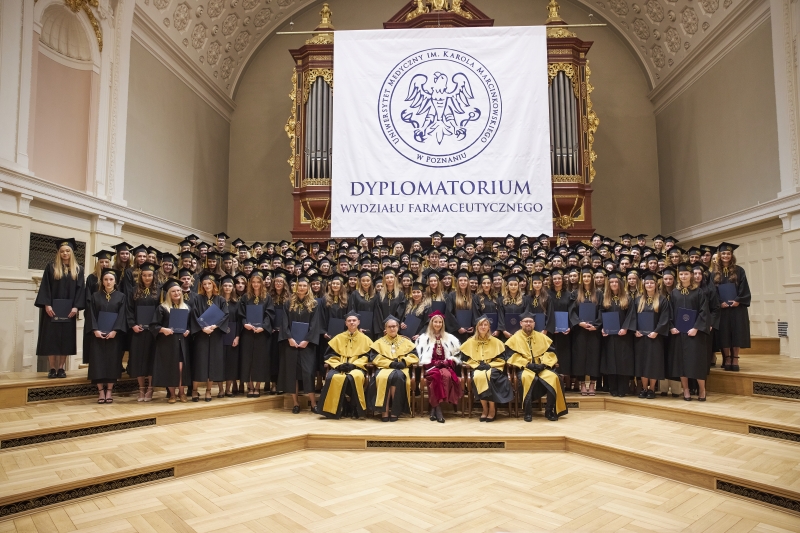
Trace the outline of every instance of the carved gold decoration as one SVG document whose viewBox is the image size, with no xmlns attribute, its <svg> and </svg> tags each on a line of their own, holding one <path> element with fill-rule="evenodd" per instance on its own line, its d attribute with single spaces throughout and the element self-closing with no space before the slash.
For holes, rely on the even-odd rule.
<svg viewBox="0 0 800 533">
<path fill-rule="evenodd" d="M 303 200 L 304 205 L 302 210 L 301 223 L 310 224 L 311 228 L 316 231 L 324 231 L 330 225 L 330 219 L 325 219 L 316 215 L 311 207 L 311 201 L 320 201 L 325 200 L 326 204 L 323 210 L 323 216 L 325 212 L 327 212 L 330 199 L 323 197 L 321 198 L 310 198 Z M 311 219 L 305 216 L 306 211 L 310 215 Z"/>
<path fill-rule="evenodd" d="M 302 187 L 313 186 L 331 186 L 331 178 L 321 178 L 319 179 L 302 179 Z"/>
<path fill-rule="evenodd" d="M 311 87 L 318 77 L 322 77 L 325 82 L 333 89 L 333 69 L 310 69 L 304 73 L 304 77 L 305 81 L 303 93 L 303 104 L 306 104 L 310 95 Z"/>
<path fill-rule="evenodd" d="M 445 11 L 447 7 L 447 1 L 445 0 L 429 0 L 431 6 L 431 10 L 434 11 Z"/>
<path fill-rule="evenodd" d="M 332 23 L 332 13 L 329 7 L 328 3 L 324 3 L 321 11 L 320 12 L 320 22 L 316 29 L 317 30 L 333 30 L 335 29 Z M 315 35 L 306 41 L 306 44 L 333 44 L 333 33 L 325 33 L 320 33 Z"/>
<path fill-rule="evenodd" d="M 306 41 L 306 44 L 333 44 L 333 33 L 320 33 L 311 38 Z"/>
<path fill-rule="evenodd" d="M 579 175 L 552 175 L 552 183 L 583 183 L 583 176 Z"/>
<path fill-rule="evenodd" d="M 290 140 L 291 151 L 291 155 L 287 162 L 288 162 L 291 168 L 290 173 L 290 182 L 294 188 L 295 179 L 296 138 L 296 128 L 297 124 L 296 109 L 297 75 L 297 71 L 293 71 L 291 80 L 292 86 L 289 96 L 292 101 L 291 114 L 284 128 Z"/>
<path fill-rule="evenodd" d="M 574 199 L 574 203 L 568 214 L 561 213 L 558 202 L 554 201 L 553 203 L 555 207 L 557 215 L 553 219 L 554 224 L 561 229 L 567 229 L 573 226 L 575 221 L 583 221 L 584 217 L 582 212 L 578 216 L 578 212 L 582 210 L 584 201 L 584 197 L 577 195 L 553 195 L 553 199 L 562 198 L 569 198 Z"/>
<path fill-rule="evenodd" d="M 553 22 L 563 22 L 563 20 L 559 14 L 559 5 L 556 0 L 550 0 L 547 6 L 548 13 L 548 17 L 545 23 L 547 24 Z"/>
<path fill-rule="evenodd" d="M 102 52 L 103 46 L 103 38 L 101 29 L 99 23 L 91 9 L 91 7 L 99 8 L 99 4 L 98 0 L 64 0 L 65 5 L 69 7 L 72 12 L 76 13 L 80 10 L 83 10 L 86 14 L 93 29 L 97 40 L 100 52 Z"/>
<path fill-rule="evenodd" d="M 332 56 L 330 55 L 317 55 L 315 56 L 313 55 L 309 57 L 310 62 L 311 61 L 328 61 L 332 60 Z"/>
<path fill-rule="evenodd" d="M 549 49 L 548 51 L 548 55 L 557 55 L 566 54 L 570 54 L 573 52 L 569 49 Z"/>
<path fill-rule="evenodd" d="M 567 77 L 571 80 L 574 92 L 576 98 L 580 98 L 580 81 L 575 68 L 571 63 L 550 63 L 548 66 L 548 84 L 552 83 L 552 81 L 556 76 L 559 71 L 563 71 Z"/>
<path fill-rule="evenodd" d="M 426 5 L 426 0 L 417 0 L 416 3 L 417 6 L 415 10 L 407 14 L 406 19 L 407 21 L 415 18 L 418 16 L 428 13 L 430 11 Z"/>
<path fill-rule="evenodd" d="M 565 38 L 578 37 L 575 33 L 568 30 L 564 28 L 557 26 L 547 27 L 547 37 L 552 38 Z"/>
<path fill-rule="evenodd" d="M 585 68 L 586 74 L 586 98 L 587 104 L 588 130 L 588 145 L 589 183 L 593 182 L 595 175 L 595 170 L 593 164 L 597 158 L 597 154 L 593 150 L 594 136 L 600 124 L 599 118 L 594 110 L 591 98 L 591 94 L 594 89 L 589 80 L 591 73 L 589 63 L 587 59 Z"/>
<path fill-rule="evenodd" d="M 462 6 L 462 0 L 452 0 L 452 6 L 450 11 L 454 13 L 462 16 L 467 19 L 472 19 L 473 15 L 468 11 L 464 10 Z"/>
</svg>

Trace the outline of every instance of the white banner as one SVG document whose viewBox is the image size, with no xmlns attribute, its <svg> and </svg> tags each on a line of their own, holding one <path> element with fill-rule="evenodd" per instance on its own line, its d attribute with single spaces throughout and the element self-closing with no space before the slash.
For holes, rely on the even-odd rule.
<svg viewBox="0 0 800 533">
<path fill-rule="evenodd" d="M 401 30 L 341 31 L 335 32 L 332 179 L 332 236 L 340 238 L 366 234 L 393 237 L 422 236 L 437 230 L 449 235 L 461 232 L 471 236 L 552 233 L 552 213 L 546 36 L 544 27 L 490 27 L 486 28 L 440 28 Z"/>
</svg>

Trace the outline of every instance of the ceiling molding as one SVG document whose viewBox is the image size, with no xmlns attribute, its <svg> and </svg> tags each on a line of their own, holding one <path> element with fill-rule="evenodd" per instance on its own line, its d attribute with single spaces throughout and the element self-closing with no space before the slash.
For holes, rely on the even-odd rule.
<svg viewBox="0 0 800 533">
<path fill-rule="evenodd" d="M 230 96 L 221 88 L 171 39 L 153 21 L 141 8 L 138 2 L 135 7 L 132 34 L 132 38 L 142 45 L 155 57 L 188 86 L 229 123 L 236 105 Z"/>
<path fill-rule="evenodd" d="M 648 95 L 654 105 L 654 110 L 657 115 L 700 78 L 729 52 L 750 35 L 753 31 L 770 18 L 770 7 L 769 0 L 752 0 L 738 5 L 713 31 L 700 45 L 696 48 Z"/>
</svg>

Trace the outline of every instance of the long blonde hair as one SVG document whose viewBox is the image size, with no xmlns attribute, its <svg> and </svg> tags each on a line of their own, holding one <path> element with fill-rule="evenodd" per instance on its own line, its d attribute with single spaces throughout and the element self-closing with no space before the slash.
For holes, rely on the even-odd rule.
<svg viewBox="0 0 800 533">
<path fill-rule="evenodd" d="M 425 291 L 422 291 L 422 298 L 419 303 L 420 304 L 415 304 L 412 296 L 407 300 L 406 309 L 406 315 L 412 313 L 419 317 L 428 306 L 430 306 L 431 302 Z"/>
<path fill-rule="evenodd" d="M 623 285 L 623 281 L 618 278 L 614 278 L 618 281 L 619 292 L 616 296 L 620 308 L 624 310 L 628 308 L 630 302 L 628 294 Z M 614 296 L 615 297 L 610 287 L 611 278 L 608 278 L 605 283 L 605 287 L 602 305 L 607 309 L 611 307 Z"/>
<path fill-rule="evenodd" d="M 523 295 L 522 290 L 518 288 L 516 297 L 512 297 L 512 296 L 508 287 L 508 284 L 504 284 L 502 291 L 502 303 L 505 305 L 522 305 Z M 541 291 L 544 292 L 544 287 Z"/>
<path fill-rule="evenodd" d="M 169 290 L 167 291 L 163 291 L 160 299 L 161 305 L 165 310 L 169 313 L 172 306 L 172 302 L 169 296 Z M 183 295 L 181 295 L 180 304 L 177 308 L 182 309 L 188 309 L 187 305 L 183 299 Z"/>
<path fill-rule="evenodd" d="M 392 294 L 391 292 L 391 299 L 395 299 L 399 297 L 400 293 L 402 292 L 400 284 L 398 284 L 397 278 L 395 275 L 395 281 Z M 379 292 L 379 300 L 384 301 L 389 293 L 387 290 L 385 280 L 384 281 Z"/>
<path fill-rule="evenodd" d="M 67 273 L 71 279 L 76 280 L 80 271 L 80 267 L 76 259 L 75 254 L 73 249 L 68 246 L 67 247 L 70 251 L 69 263 L 65 269 L 60 256 L 61 247 L 56 253 L 55 259 L 53 264 L 54 268 L 54 280 L 60 280 Z"/>
<path fill-rule="evenodd" d="M 658 286 L 656 286 L 652 300 L 652 307 L 654 312 L 659 312 L 659 302 L 660 292 Z M 647 295 L 645 290 L 639 298 L 639 302 L 637 312 L 642 313 L 645 309 L 649 298 Z"/>
<path fill-rule="evenodd" d="M 438 314 L 429 320 L 428 325 L 426 331 L 427 336 L 432 340 L 435 340 L 436 334 L 433 330 L 432 322 L 436 318 L 440 318 L 442 321 L 442 327 L 440 333 L 440 337 L 445 338 L 448 334 L 446 331 L 446 327 L 445 320 L 443 315 L 438 315 Z"/>
<path fill-rule="evenodd" d="M 311 313 L 315 309 L 317 302 L 313 296 L 309 287 L 309 289 L 304 298 L 300 298 L 296 291 L 292 294 L 290 301 L 290 311 L 301 311 L 304 309 Z"/>
</svg>

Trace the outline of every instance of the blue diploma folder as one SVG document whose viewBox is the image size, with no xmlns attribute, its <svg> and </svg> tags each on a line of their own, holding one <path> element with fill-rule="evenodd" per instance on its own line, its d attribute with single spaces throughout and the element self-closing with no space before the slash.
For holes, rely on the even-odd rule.
<svg viewBox="0 0 800 533">
<path fill-rule="evenodd" d="M 498 317 L 497 313 L 486 313 L 486 315 L 490 322 L 490 331 L 492 332 L 497 331 L 498 325 Z"/>
<path fill-rule="evenodd" d="M 183 334 L 187 329 L 188 325 L 189 309 L 170 309 L 169 328 L 172 329 L 174 334 Z"/>
<path fill-rule="evenodd" d="M 104 334 L 110 333 L 113 329 L 118 317 L 118 313 L 114 313 L 110 312 L 100 311 L 98 317 L 97 326 L 97 330 Z"/>
<path fill-rule="evenodd" d="M 613 335 L 618 335 L 620 329 L 620 323 L 619 312 L 615 311 L 609 312 L 603 312 L 602 315 L 603 329 L 606 334 Z"/>
<path fill-rule="evenodd" d="M 443 314 L 445 313 L 446 307 L 446 302 L 438 301 L 433 301 L 435 302 L 431 302 L 431 314 L 435 311 L 439 311 Z"/>
<path fill-rule="evenodd" d="M 565 311 L 555 311 L 555 332 L 560 333 L 566 332 L 569 327 L 569 313 Z"/>
<path fill-rule="evenodd" d="M 68 318 L 73 306 L 72 300 L 64 299 L 54 299 L 53 301 L 52 308 L 55 316 L 51 318 L 51 322 L 62 322 L 72 320 Z"/>
<path fill-rule="evenodd" d="M 357 311 L 361 318 L 359 329 L 365 330 L 369 332 L 373 332 L 373 311 Z"/>
<path fill-rule="evenodd" d="M 247 305 L 246 310 L 247 323 L 255 327 L 263 327 L 264 312 L 264 308 L 260 305 Z"/>
<path fill-rule="evenodd" d="M 508 333 L 513 334 L 520 329 L 520 323 L 519 325 L 520 317 L 520 313 L 507 313 L 504 317 L 504 328 Z"/>
<path fill-rule="evenodd" d="M 697 318 L 697 311 L 679 307 L 677 310 L 675 327 L 679 330 L 680 333 L 688 333 L 689 330 L 693 328 Z"/>
<path fill-rule="evenodd" d="M 211 326 L 216 325 L 221 321 L 224 316 L 223 311 L 216 305 L 211 305 L 197 320 L 198 324 L 203 328 Z"/>
<path fill-rule="evenodd" d="M 719 284 L 718 289 L 719 297 L 721 302 L 730 303 L 735 301 L 737 296 L 737 290 L 735 284 L 730 283 Z"/>
<path fill-rule="evenodd" d="M 291 330 L 291 337 L 297 343 L 303 342 L 309 330 L 309 323 L 294 321 L 293 320 Z"/>
<path fill-rule="evenodd" d="M 338 334 L 343 332 L 346 328 L 345 320 L 338 318 L 330 318 L 328 323 L 327 332 L 329 336 L 333 337 Z"/>
<path fill-rule="evenodd" d="M 228 346 L 232 346 L 233 341 L 236 337 L 237 323 L 236 321 L 229 321 L 228 324 L 229 332 L 224 335 L 223 340 L 223 345 Z"/>
<path fill-rule="evenodd" d="M 456 310 L 456 316 L 459 326 L 464 329 L 468 329 L 472 327 L 472 310 Z"/>
<path fill-rule="evenodd" d="M 546 315 L 543 313 L 535 313 L 534 316 L 535 326 L 535 330 L 539 332 L 543 332 L 546 327 Z"/>
<path fill-rule="evenodd" d="M 137 325 L 139 325 L 144 329 L 149 329 L 149 326 L 153 319 L 155 308 L 155 306 L 137 306 L 136 309 L 136 317 Z"/>
<path fill-rule="evenodd" d="M 596 315 L 596 304 L 589 302 L 584 302 L 579 304 L 579 322 L 585 322 L 589 324 L 595 323 Z"/>
<path fill-rule="evenodd" d="M 655 328 L 654 312 L 650 311 L 644 311 L 637 314 L 637 330 L 643 334 L 648 334 L 653 332 Z"/>
<path fill-rule="evenodd" d="M 405 330 L 403 330 L 401 334 L 407 337 L 412 337 L 418 333 L 422 321 L 419 317 L 412 313 L 407 315 L 403 321 L 407 326 Z"/>
</svg>

